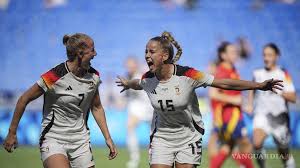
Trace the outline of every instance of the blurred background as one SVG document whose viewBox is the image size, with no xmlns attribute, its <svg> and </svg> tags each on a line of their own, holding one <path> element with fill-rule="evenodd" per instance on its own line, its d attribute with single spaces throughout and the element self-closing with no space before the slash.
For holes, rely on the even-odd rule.
<svg viewBox="0 0 300 168">
<path fill-rule="evenodd" d="M 300 2 L 296 0 L 176 0 L 88 0 L 0 0 L 0 122 L 0 138 L 1 144 L 6 135 L 16 102 L 21 93 L 37 81 L 42 74 L 54 66 L 66 60 L 65 47 L 62 43 L 62 35 L 82 32 L 91 36 L 95 42 L 95 48 L 98 54 L 92 61 L 93 67 L 100 71 L 100 75 L 103 82 L 100 88 L 101 97 L 106 113 L 109 129 L 116 144 L 126 152 L 127 125 L 128 115 L 127 109 L 128 99 L 128 94 L 119 94 L 120 89 L 114 83 L 117 75 L 127 76 L 126 60 L 130 57 L 138 61 L 140 73 L 146 72 L 144 57 L 145 45 L 149 39 L 160 34 L 165 30 L 172 33 L 183 49 L 183 55 L 179 64 L 193 67 L 202 71 L 210 72 L 209 66 L 216 58 L 216 50 L 221 41 L 227 40 L 236 44 L 240 50 L 240 60 L 237 67 L 243 79 L 252 80 L 252 70 L 263 66 L 262 53 L 263 45 L 269 42 L 275 42 L 283 52 L 279 63 L 289 71 L 297 91 L 300 96 L 300 65 L 298 61 L 300 54 Z M 33 150 L 34 155 L 39 159 L 38 144 L 42 115 L 42 108 L 43 98 L 33 102 L 28 106 L 19 126 L 18 133 L 19 145 L 34 146 L 34 150 L 30 147 L 24 147 L 29 151 Z M 205 125 L 204 146 L 206 146 L 212 125 L 210 106 L 207 94 L 207 89 L 199 88 L 198 92 L 200 107 Z M 300 103 L 298 98 L 297 103 L 289 106 L 290 110 L 292 138 L 291 145 L 297 152 L 300 147 Z M 147 148 L 149 141 L 149 122 L 141 122 L 136 129 L 139 143 L 144 147 L 143 154 L 144 162 L 147 166 Z M 89 126 L 91 130 L 91 140 L 93 145 L 101 148 L 105 147 L 105 143 L 96 123 L 90 114 Z M 252 137 L 252 115 L 245 114 L 249 136 Z M 275 147 L 273 140 L 270 136 L 264 144 L 271 149 Z M 1 162 L 6 158 L 2 148 L 0 152 Z"/>
</svg>

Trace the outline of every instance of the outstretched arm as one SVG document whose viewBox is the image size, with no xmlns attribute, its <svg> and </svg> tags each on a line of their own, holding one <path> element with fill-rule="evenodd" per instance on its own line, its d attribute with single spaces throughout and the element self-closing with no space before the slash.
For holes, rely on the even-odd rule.
<svg viewBox="0 0 300 168">
<path fill-rule="evenodd" d="M 283 81 L 279 80 L 270 79 L 265 81 L 261 83 L 254 82 L 250 81 L 241 80 L 229 79 L 216 79 L 216 77 L 211 85 L 213 87 L 214 87 L 222 89 L 231 90 L 258 90 L 269 91 L 267 90 L 277 93 L 275 89 L 282 90 L 283 85 L 282 84 Z"/>
<path fill-rule="evenodd" d="M 131 80 L 126 79 L 119 76 L 118 77 L 119 80 L 115 82 L 119 85 L 117 86 L 120 86 L 124 88 L 120 91 L 122 92 L 129 89 L 140 90 L 142 90 L 142 88 L 139 84 L 139 79 L 135 79 Z"/>
<path fill-rule="evenodd" d="M 33 85 L 33 86 L 24 93 L 23 94 L 18 100 L 11 123 L 10 125 L 8 134 L 3 144 L 4 148 L 9 152 L 13 152 L 12 151 L 13 146 L 15 149 L 17 146 L 17 138 L 16 134 L 18 125 L 28 103 L 29 103 L 39 97 L 44 93 L 42 89 L 36 84 Z"/>
<path fill-rule="evenodd" d="M 106 143 L 110 150 L 109 158 L 110 160 L 115 158 L 117 155 L 118 154 L 117 149 L 112 140 L 108 129 L 106 119 L 104 110 L 100 100 L 99 91 L 97 90 L 92 103 L 92 107 L 91 110 L 94 117 L 106 141 Z"/>
</svg>

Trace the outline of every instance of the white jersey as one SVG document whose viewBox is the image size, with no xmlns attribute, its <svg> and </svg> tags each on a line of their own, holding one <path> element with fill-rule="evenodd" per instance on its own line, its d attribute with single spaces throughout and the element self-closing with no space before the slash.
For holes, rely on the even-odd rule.
<svg viewBox="0 0 300 168">
<path fill-rule="evenodd" d="M 45 139 L 49 138 L 64 142 L 79 143 L 87 142 L 89 139 L 89 131 L 86 124 L 92 101 L 100 83 L 99 73 L 95 69 L 91 68 L 85 76 L 81 78 L 74 75 L 68 68 L 66 62 L 58 65 L 42 75 L 40 80 L 36 82 L 44 91 L 44 102 L 43 111 L 42 130 L 40 140 L 40 146 Z"/>
<path fill-rule="evenodd" d="M 151 137 L 161 138 L 166 144 L 175 145 L 185 144 L 193 138 L 192 132 L 197 131 L 204 135 L 204 130 L 202 118 L 199 108 L 198 101 L 195 91 L 196 88 L 201 87 L 205 87 L 209 85 L 213 82 L 214 76 L 200 72 L 192 68 L 178 65 L 174 65 L 174 73 L 171 78 L 167 81 L 160 82 L 153 73 L 149 72 L 144 74 L 140 82 L 141 87 L 145 90 L 149 98 L 154 109 L 154 121 L 152 127 L 153 132 Z"/>
<path fill-rule="evenodd" d="M 288 109 L 287 102 L 280 94 L 282 93 L 276 94 L 271 91 L 263 91 L 257 90 L 256 92 L 255 90 L 254 105 L 254 112 L 255 114 L 260 113 L 260 114 L 264 113 L 265 114 L 270 113 L 275 116 L 279 115 L 279 114 L 284 112 L 288 112 Z M 274 79 L 283 80 L 283 83 L 284 87 L 282 92 L 295 92 L 295 89 L 291 78 L 287 71 L 277 67 L 277 68 L 271 71 L 269 71 L 264 68 L 255 70 L 253 74 L 253 78 L 255 82 L 262 82 L 269 79 Z"/>
<path fill-rule="evenodd" d="M 147 97 L 146 93 L 137 90 L 129 89 L 131 90 L 127 90 L 128 108 L 128 112 L 130 116 L 132 116 L 131 115 L 136 117 L 140 120 L 146 121 L 150 121 L 152 118 L 153 112 L 153 108 L 152 108 L 149 100 Z M 142 76 L 142 74 L 136 73 L 129 79 L 140 79 Z"/>
</svg>

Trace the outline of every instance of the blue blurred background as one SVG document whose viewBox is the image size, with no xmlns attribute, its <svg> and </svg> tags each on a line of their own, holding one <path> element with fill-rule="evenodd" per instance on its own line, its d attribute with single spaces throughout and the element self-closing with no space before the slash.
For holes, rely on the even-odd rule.
<svg viewBox="0 0 300 168">
<path fill-rule="evenodd" d="M 240 45 L 241 38 L 247 45 L 247 57 L 237 65 L 243 79 L 251 80 L 252 71 L 256 68 L 263 66 L 262 55 L 262 46 L 269 42 L 275 42 L 283 52 L 279 63 L 290 72 L 299 96 L 300 70 L 300 65 L 297 61 L 300 55 L 300 2 L 295 0 L 280 0 L 276 1 L 268 0 L 226 0 L 222 1 L 200 0 L 112 0 L 108 1 L 92 0 L 68 0 L 0 0 L 0 103 L 0 142 L 4 139 L 7 133 L 14 106 L 21 93 L 39 79 L 40 75 L 57 64 L 66 60 L 65 48 L 62 43 L 62 35 L 83 32 L 89 35 L 94 39 L 96 49 L 98 54 L 92 62 L 93 66 L 100 71 L 103 83 L 100 87 L 101 96 L 106 112 L 109 128 L 116 143 L 121 146 L 126 145 L 126 133 L 127 111 L 124 95 L 119 94 L 119 89 L 114 86 L 115 75 L 125 75 L 124 62 L 128 56 L 135 56 L 143 62 L 144 52 L 146 43 L 151 37 L 159 35 L 164 30 L 170 31 L 183 48 L 183 55 L 178 64 L 188 65 L 203 71 L 208 71 L 209 64 L 216 58 L 216 46 L 225 39 Z M 19 144 L 37 145 L 38 141 L 42 116 L 42 98 L 30 104 L 23 116 L 18 131 Z M 206 89 L 198 89 L 200 108 L 203 114 L 206 131 L 204 142 L 205 146 L 211 129 L 211 112 Z M 290 105 L 291 127 L 293 137 L 291 145 L 300 148 L 300 107 L 298 98 L 297 104 Z M 104 145 L 105 143 L 95 121 L 91 118 L 88 123 L 91 130 L 91 139 L 93 144 Z M 149 142 L 149 123 L 142 123 L 138 128 L 139 141 L 146 146 Z M 250 138 L 252 134 L 252 116 L 246 114 L 246 120 Z M 274 147 L 273 140 L 269 137 L 265 143 L 269 147 Z"/>
</svg>

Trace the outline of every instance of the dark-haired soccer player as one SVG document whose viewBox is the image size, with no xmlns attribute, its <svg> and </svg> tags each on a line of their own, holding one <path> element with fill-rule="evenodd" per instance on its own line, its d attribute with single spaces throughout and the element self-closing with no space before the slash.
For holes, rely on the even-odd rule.
<svg viewBox="0 0 300 168">
<path fill-rule="evenodd" d="M 291 136 L 289 127 L 288 102 L 296 103 L 296 94 L 294 86 L 291 77 L 286 70 L 282 68 L 277 64 L 280 54 L 280 50 L 275 43 L 270 43 L 265 45 L 263 50 L 264 68 L 259 69 L 255 70 L 253 74 L 253 78 L 255 82 L 259 82 L 263 81 L 267 79 L 274 78 L 279 79 L 283 81 L 284 89 L 277 94 L 269 91 L 265 92 L 259 91 L 250 91 L 249 96 L 249 111 L 254 113 L 253 128 L 254 128 L 253 137 L 254 149 L 256 150 L 258 165 L 262 168 L 266 167 L 265 166 L 263 144 L 268 135 L 272 135 L 275 142 L 278 148 L 278 152 L 281 156 L 285 168 L 296 168 L 295 162 L 293 156 L 289 152 L 289 148 L 288 148 Z"/>
</svg>

